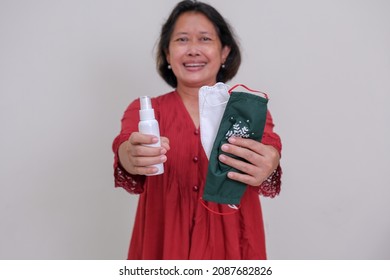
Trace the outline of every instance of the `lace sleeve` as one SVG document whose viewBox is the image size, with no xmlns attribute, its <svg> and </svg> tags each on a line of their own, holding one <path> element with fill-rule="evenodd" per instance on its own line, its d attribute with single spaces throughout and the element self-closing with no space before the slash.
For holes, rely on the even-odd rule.
<svg viewBox="0 0 390 280">
<path fill-rule="evenodd" d="M 129 139 L 131 133 L 138 130 L 139 110 L 139 101 L 140 100 L 136 99 L 129 105 L 124 113 L 121 122 L 121 130 L 119 134 L 113 141 L 112 148 L 114 155 L 113 171 L 114 175 L 114 187 L 120 187 L 124 189 L 131 194 L 139 194 L 143 192 L 144 188 L 145 176 L 141 175 L 133 175 L 127 172 L 123 167 L 120 162 L 119 157 L 119 148 L 121 144 Z"/>
<path fill-rule="evenodd" d="M 254 186 L 255 190 L 261 195 L 273 198 L 280 193 L 281 189 L 281 185 L 282 169 L 280 165 L 279 165 L 267 179 L 259 186 Z M 267 115 L 266 124 L 262 140 L 262 143 L 266 145 L 270 145 L 277 149 L 281 157 L 282 143 L 280 138 L 278 134 L 274 132 L 273 128 L 274 128 L 273 120 L 271 115 L 268 110 Z"/>
<path fill-rule="evenodd" d="M 117 164 L 114 168 L 114 177 L 115 187 L 121 187 L 131 194 L 139 194 L 143 192 L 144 190 L 143 186 L 145 180 L 145 176 L 139 175 L 134 175 L 130 174 L 119 164 Z"/>
<path fill-rule="evenodd" d="M 127 172 L 122 166 L 120 162 L 118 153 L 120 145 L 130 137 L 130 133 L 120 133 L 114 140 L 112 148 L 114 153 L 114 162 L 113 166 L 114 172 L 114 181 L 115 187 L 121 187 L 131 194 L 139 194 L 143 192 L 144 187 L 145 176 L 139 175 L 133 175 Z"/>
<path fill-rule="evenodd" d="M 280 166 L 280 164 L 267 179 L 258 187 L 256 187 L 259 194 L 264 196 L 273 198 L 277 195 L 279 195 L 281 188 L 281 182 L 282 170 Z"/>
<path fill-rule="evenodd" d="M 279 165 L 265 181 L 259 186 L 251 186 L 258 194 L 267 197 L 275 198 L 274 197 L 280 194 L 280 188 L 282 184 L 282 169 Z"/>
</svg>

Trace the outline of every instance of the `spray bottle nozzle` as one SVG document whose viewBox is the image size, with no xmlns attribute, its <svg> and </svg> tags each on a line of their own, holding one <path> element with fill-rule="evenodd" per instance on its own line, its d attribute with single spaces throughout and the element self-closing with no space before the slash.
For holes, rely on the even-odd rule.
<svg viewBox="0 0 390 280">
<path fill-rule="evenodd" d="M 141 96 L 140 99 L 140 109 L 143 110 L 153 109 L 151 104 L 151 100 L 149 96 Z"/>
<path fill-rule="evenodd" d="M 154 110 L 151 103 L 151 98 L 148 96 L 141 96 L 140 99 L 140 110 L 139 112 L 141 121 L 146 120 L 151 120 L 155 118 L 154 111 Z"/>
</svg>

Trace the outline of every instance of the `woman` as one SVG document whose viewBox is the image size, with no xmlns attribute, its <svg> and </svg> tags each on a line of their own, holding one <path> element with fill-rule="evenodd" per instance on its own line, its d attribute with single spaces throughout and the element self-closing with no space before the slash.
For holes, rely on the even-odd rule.
<svg viewBox="0 0 390 280">
<path fill-rule="evenodd" d="M 208 160 L 202 147 L 199 130 L 198 94 L 200 87 L 207 85 L 212 86 L 218 82 L 226 82 L 235 76 L 241 61 L 239 48 L 229 26 L 218 12 L 211 6 L 200 2 L 187 0 L 179 2 L 162 28 L 157 56 L 157 66 L 160 74 L 167 83 L 176 89 L 172 92 L 160 96 L 152 100 L 156 116 L 159 121 L 162 147 L 156 148 L 142 146 L 159 141 L 154 136 L 140 134 L 137 127 L 139 119 L 139 100 L 132 102 L 124 113 L 121 132 L 114 141 L 113 148 L 115 154 L 114 173 L 116 186 L 125 188 L 129 193 L 140 194 L 133 232 L 127 259 L 266 259 L 265 239 L 261 209 L 258 194 L 274 197 L 279 192 L 281 171 L 279 165 L 281 146 L 280 137 L 273 132 L 273 121 L 268 112 L 262 143 L 247 139 L 230 137 L 229 142 L 222 149 L 233 156 L 220 155 L 220 161 L 243 172 L 229 172 L 228 178 L 249 185 L 242 198 L 240 209 L 230 215 L 218 215 L 211 212 L 200 202 L 207 172 Z M 164 162 L 165 173 L 157 176 L 147 176 L 157 171 L 152 165 Z M 228 209 L 226 205 L 217 204 L 212 206 L 222 213 Z M 247 159 L 242 162 L 237 157 Z"/>
</svg>

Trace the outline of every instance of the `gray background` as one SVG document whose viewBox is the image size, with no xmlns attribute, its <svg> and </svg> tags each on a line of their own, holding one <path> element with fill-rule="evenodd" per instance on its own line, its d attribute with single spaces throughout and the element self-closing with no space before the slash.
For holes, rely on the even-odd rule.
<svg viewBox="0 0 390 280">
<path fill-rule="evenodd" d="M 127 105 L 139 95 L 159 95 L 170 90 L 156 74 L 154 62 L 154 48 L 160 27 L 177 1 L 98 1 L 0 0 L 0 259 L 126 259 L 137 199 L 121 189 L 113 189 L 111 142 L 119 131 L 121 117 Z M 229 84 L 240 83 L 268 92 L 277 132 L 282 136 L 284 146 L 282 163 L 284 171 L 282 195 L 275 199 L 262 198 L 267 238 L 269 259 L 390 259 L 390 253 L 390 176 L 389 130 L 390 76 L 390 2 L 385 0 L 271 1 L 210 1 L 230 21 L 239 37 L 243 52 L 243 62 L 240 74 Z"/>
</svg>

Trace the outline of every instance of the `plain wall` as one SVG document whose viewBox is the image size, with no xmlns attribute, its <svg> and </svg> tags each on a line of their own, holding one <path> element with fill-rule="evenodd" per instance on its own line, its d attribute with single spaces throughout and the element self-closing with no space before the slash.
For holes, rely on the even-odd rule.
<svg viewBox="0 0 390 280">
<path fill-rule="evenodd" d="M 154 60 L 154 47 L 162 24 L 177 1 L 98 1 L 0 0 L 0 259 L 125 259 L 138 198 L 113 187 L 111 144 L 120 127 L 120 120 L 126 107 L 133 99 L 145 94 L 155 96 L 172 90 L 156 75 Z M 278 131 L 283 141 L 283 182 L 281 195 L 274 199 L 262 198 L 269 259 L 390 259 L 390 178 L 389 128 L 390 80 L 390 2 L 382 0 L 278 1 L 238 1 L 209 0 L 234 27 L 242 46 L 243 61 L 239 75 L 228 84 L 242 83 L 270 94 L 270 108 Z"/>
</svg>

